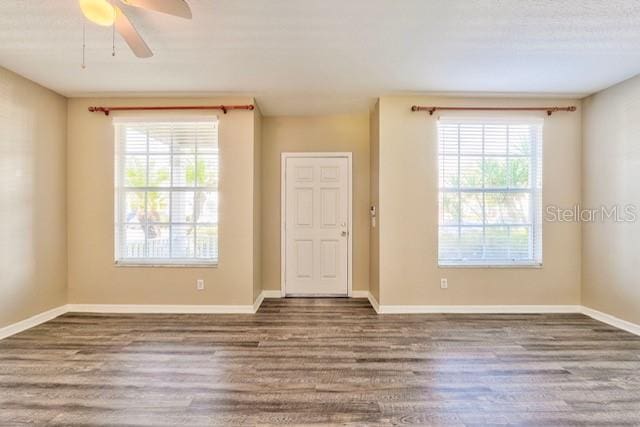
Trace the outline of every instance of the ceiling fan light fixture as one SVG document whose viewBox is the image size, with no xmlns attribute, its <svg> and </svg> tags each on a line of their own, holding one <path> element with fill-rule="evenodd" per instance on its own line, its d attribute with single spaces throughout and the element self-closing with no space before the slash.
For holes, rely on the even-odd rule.
<svg viewBox="0 0 640 427">
<path fill-rule="evenodd" d="M 116 13 L 114 8 L 110 3 L 105 0 L 79 0 L 80 7 L 85 17 L 93 23 L 103 26 L 111 26 L 115 23 Z"/>
</svg>

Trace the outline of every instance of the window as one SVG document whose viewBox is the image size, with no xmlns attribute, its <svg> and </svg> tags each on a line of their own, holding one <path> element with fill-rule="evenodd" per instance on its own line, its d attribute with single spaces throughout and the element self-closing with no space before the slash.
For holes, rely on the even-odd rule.
<svg viewBox="0 0 640 427">
<path fill-rule="evenodd" d="M 218 195 L 219 173 L 218 124 L 216 119 L 209 117 L 204 119 L 190 119 L 169 121 L 137 120 L 118 118 L 114 119 L 116 142 L 116 173 L 115 252 L 116 262 L 126 264 L 216 264 L 218 260 Z"/>
<path fill-rule="evenodd" d="M 439 265 L 486 266 L 507 266 L 542 265 L 541 195 L 542 191 L 542 120 L 476 120 L 448 118 L 441 118 L 438 123 L 439 155 L 439 240 L 438 251 Z"/>
</svg>

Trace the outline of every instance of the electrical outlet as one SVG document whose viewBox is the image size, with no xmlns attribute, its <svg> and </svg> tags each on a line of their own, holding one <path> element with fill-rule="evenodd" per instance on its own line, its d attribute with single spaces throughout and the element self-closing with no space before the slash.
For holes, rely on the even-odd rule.
<svg viewBox="0 0 640 427">
<path fill-rule="evenodd" d="M 448 280 L 445 278 L 441 278 L 441 289 L 447 289 L 448 287 Z"/>
<path fill-rule="evenodd" d="M 205 286 L 204 284 L 204 280 L 202 279 L 198 279 L 196 285 L 197 290 L 204 290 Z"/>
</svg>

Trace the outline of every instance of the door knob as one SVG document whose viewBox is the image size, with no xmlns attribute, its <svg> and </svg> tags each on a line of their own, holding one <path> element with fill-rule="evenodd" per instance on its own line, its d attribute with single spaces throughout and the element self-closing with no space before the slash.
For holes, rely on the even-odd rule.
<svg viewBox="0 0 640 427">
<path fill-rule="evenodd" d="M 346 237 L 348 234 L 348 232 L 346 231 L 342 231 L 341 234 L 342 237 Z"/>
</svg>

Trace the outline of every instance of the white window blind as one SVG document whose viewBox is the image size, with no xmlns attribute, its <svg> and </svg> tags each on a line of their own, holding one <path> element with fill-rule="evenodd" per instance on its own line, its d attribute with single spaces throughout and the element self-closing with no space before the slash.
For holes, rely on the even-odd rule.
<svg viewBox="0 0 640 427">
<path fill-rule="evenodd" d="M 438 123 L 439 153 L 439 235 L 438 256 L 440 265 L 498 266 L 503 265 L 540 265 L 542 261 L 542 119 L 477 120 L 454 118 L 441 118 Z"/>
<path fill-rule="evenodd" d="M 218 122 L 214 117 L 158 121 L 150 120 L 114 119 L 116 142 L 116 170 L 115 255 L 117 263 L 147 264 L 216 264 L 218 260 L 218 197 L 219 175 Z"/>
</svg>

